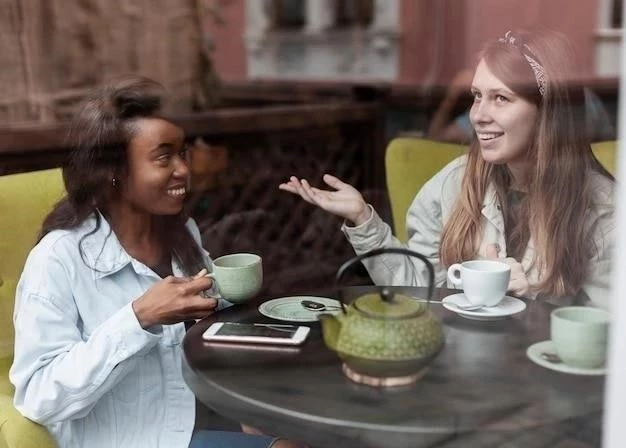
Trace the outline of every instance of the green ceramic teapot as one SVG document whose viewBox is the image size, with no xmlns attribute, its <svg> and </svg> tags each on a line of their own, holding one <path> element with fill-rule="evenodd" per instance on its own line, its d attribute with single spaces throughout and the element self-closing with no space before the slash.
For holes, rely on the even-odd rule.
<svg viewBox="0 0 626 448">
<path fill-rule="evenodd" d="M 337 283 L 340 288 L 339 295 L 342 306 L 342 312 L 338 314 L 320 314 L 320 318 L 325 344 L 338 355 L 343 362 L 343 372 L 354 381 L 375 386 L 388 386 L 408 384 L 418 379 L 424 372 L 426 366 L 438 355 L 444 344 L 442 325 L 430 310 L 428 301 L 432 298 L 434 287 L 434 271 L 430 262 L 422 254 L 401 248 L 375 249 L 345 262 L 337 272 Z M 354 300 L 349 306 L 345 306 L 342 294 L 341 280 L 346 271 L 367 258 L 389 253 L 417 257 L 425 263 L 429 272 L 429 287 L 426 301 L 393 292 L 404 288 L 381 286 L 366 287 L 367 293 Z"/>
</svg>

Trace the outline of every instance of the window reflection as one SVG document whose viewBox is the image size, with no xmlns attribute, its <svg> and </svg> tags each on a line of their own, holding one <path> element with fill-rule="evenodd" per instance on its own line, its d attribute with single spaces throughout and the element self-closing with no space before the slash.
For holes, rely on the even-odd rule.
<svg viewBox="0 0 626 448">
<path fill-rule="evenodd" d="M 335 0 L 335 23 L 337 27 L 360 26 L 368 26 L 371 24 L 373 17 L 373 8 L 374 4 L 373 0 Z"/>
<path fill-rule="evenodd" d="M 623 2 L 620 0 L 613 0 L 612 8 L 611 21 L 611 28 L 621 28 L 622 24 L 623 6 Z"/>
<path fill-rule="evenodd" d="M 300 28 L 304 26 L 305 22 L 305 12 L 306 2 L 301 0 L 272 0 L 269 4 L 269 12 L 274 28 Z"/>
</svg>

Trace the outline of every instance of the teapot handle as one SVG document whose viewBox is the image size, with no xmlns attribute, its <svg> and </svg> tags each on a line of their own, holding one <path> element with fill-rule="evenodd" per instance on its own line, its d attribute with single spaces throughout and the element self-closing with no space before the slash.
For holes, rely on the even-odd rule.
<svg viewBox="0 0 626 448">
<path fill-rule="evenodd" d="M 357 256 L 345 262 L 338 270 L 336 276 L 336 285 L 340 289 L 342 278 L 347 271 L 363 260 L 383 254 L 397 254 L 409 256 L 420 259 L 426 266 L 428 271 L 429 277 L 427 301 L 430 301 L 433 295 L 435 282 L 434 273 L 434 269 L 431 262 L 423 255 L 417 252 L 404 248 L 378 248 Z M 394 294 L 390 289 L 383 287 L 381 294 L 383 300 L 389 302 L 393 299 Z M 341 292 L 339 296 L 343 312 L 345 313 L 345 306 Z"/>
</svg>

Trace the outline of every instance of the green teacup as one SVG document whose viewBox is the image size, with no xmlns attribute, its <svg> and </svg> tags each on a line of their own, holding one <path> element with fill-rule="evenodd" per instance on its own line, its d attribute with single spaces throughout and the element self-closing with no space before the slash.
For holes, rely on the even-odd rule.
<svg viewBox="0 0 626 448">
<path fill-rule="evenodd" d="M 263 279 L 262 264 L 262 260 L 260 256 L 248 253 L 238 253 L 223 256 L 218 258 L 213 261 L 213 271 L 209 276 L 215 279 L 217 285 L 217 289 L 222 297 L 232 303 L 242 303 L 256 296 L 259 292 L 262 286 Z"/>
<path fill-rule="evenodd" d="M 607 311 L 590 307 L 573 306 L 556 309 L 551 314 L 551 338 L 558 355 L 565 364 L 576 367 L 585 368 L 597 368 L 605 365 L 607 354 L 607 345 L 610 316 Z"/>
</svg>

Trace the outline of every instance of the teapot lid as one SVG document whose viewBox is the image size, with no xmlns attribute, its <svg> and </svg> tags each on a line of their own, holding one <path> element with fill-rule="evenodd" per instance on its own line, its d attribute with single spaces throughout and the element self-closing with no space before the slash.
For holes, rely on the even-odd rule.
<svg viewBox="0 0 626 448">
<path fill-rule="evenodd" d="M 397 319 L 402 319 L 410 317 L 416 317 L 424 313 L 427 309 L 427 304 L 406 296 L 399 294 L 394 295 L 390 301 L 383 300 L 380 294 L 376 293 L 369 293 L 358 298 L 354 303 L 355 308 L 367 315 L 378 318 Z"/>
</svg>

